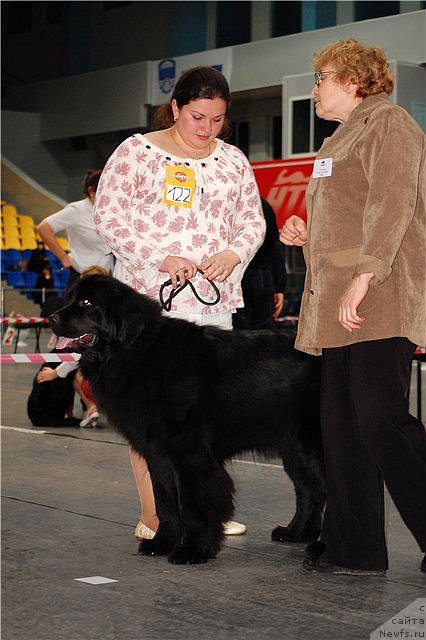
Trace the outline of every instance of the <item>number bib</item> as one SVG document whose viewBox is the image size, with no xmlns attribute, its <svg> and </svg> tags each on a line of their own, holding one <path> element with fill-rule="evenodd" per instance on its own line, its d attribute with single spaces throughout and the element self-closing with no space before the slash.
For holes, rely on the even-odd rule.
<svg viewBox="0 0 426 640">
<path fill-rule="evenodd" d="M 166 179 L 164 195 L 164 202 L 167 204 L 177 206 L 191 208 L 195 189 L 195 176 L 194 171 L 192 168 L 179 165 L 175 166 L 166 166 Z"/>
</svg>

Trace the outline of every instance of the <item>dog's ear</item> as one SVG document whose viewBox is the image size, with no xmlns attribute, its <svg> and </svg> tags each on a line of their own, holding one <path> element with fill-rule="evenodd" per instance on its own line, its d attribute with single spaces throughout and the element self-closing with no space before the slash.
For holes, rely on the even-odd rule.
<svg viewBox="0 0 426 640">
<path fill-rule="evenodd" d="M 134 312 L 125 316 L 120 316 L 118 322 L 116 322 L 116 338 L 125 348 L 131 346 L 143 331 L 145 327 L 145 323 L 144 316 L 140 313 Z"/>
</svg>

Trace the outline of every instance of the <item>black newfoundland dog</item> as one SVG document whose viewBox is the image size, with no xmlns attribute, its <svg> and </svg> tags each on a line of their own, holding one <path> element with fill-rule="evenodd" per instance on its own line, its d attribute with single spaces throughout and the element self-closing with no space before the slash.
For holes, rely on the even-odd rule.
<svg viewBox="0 0 426 640">
<path fill-rule="evenodd" d="M 233 482 L 223 466 L 225 462 L 241 452 L 252 450 L 281 457 L 284 468 L 294 484 L 296 496 L 296 513 L 288 526 L 274 529 L 271 539 L 282 542 L 307 542 L 316 540 L 320 531 L 325 495 L 319 416 L 319 359 L 298 352 L 284 335 L 270 331 L 226 331 L 211 327 L 200 327 L 190 322 L 164 317 L 159 304 L 111 277 L 90 276 L 78 281 L 68 305 L 50 316 L 51 327 L 57 335 L 75 338 L 68 348 L 82 352 L 80 369 L 91 385 L 98 403 L 110 422 L 147 461 L 152 478 L 160 526 L 155 538 L 141 542 L 139 552 L 143 555 L 166 555 L 173 564 L 201 563 L 217 556 L 223 537 L 223 525 L 233 514 Z"/>
</svg>

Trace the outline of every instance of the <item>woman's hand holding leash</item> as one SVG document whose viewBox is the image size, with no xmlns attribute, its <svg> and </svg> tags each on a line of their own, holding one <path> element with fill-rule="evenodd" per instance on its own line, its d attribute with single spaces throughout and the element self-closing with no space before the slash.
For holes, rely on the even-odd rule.
<svg viewBox="0 0 426 640">
<path fill-rule="evenodd" d="M 179 256 L 167 256 L 161 264 L 159 268 L 159 272 L 165 272 L 169 274 L 171 279 L 173 288 L 178 286 L 177 280 L 181 284 L 185 284 L 185 281 L 193 277 L 197 271 L 197 265 L 186 258 Z"/>
</svg>

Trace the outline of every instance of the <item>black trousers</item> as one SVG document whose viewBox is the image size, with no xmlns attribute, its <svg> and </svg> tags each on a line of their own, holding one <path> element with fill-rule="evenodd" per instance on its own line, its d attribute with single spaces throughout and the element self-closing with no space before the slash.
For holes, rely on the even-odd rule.
<svg viewBox="0 0 426 640">
<path fill-rule="evenodd" d="M 243 293 L 244 307 L 238 309 L 233 315 L 233 329 L 253 330 L 268 329 L 277 330 L 273 315 L 275 309 L 274 296 L 274 283 L 272 270 L 266 268 L 249 266 L 242 280 L 242 289 Z"/>
<path fill-rule="evenodd" d="M 348 568 L 367 569 L 386 569 L 388 565 L 384 525 L 384 482 L 404 522 L 415 538 L 422 551 L 426 552 L 426 432 L 422 423 L 409 414 L 409 389 L 412 357 L 415 347 L 407 338 L 389 338 L 323 350 L 321 411 L 328 497 L 322 536 L 327 549 L 323 557 L 327 562 Z"/>
</svg>

